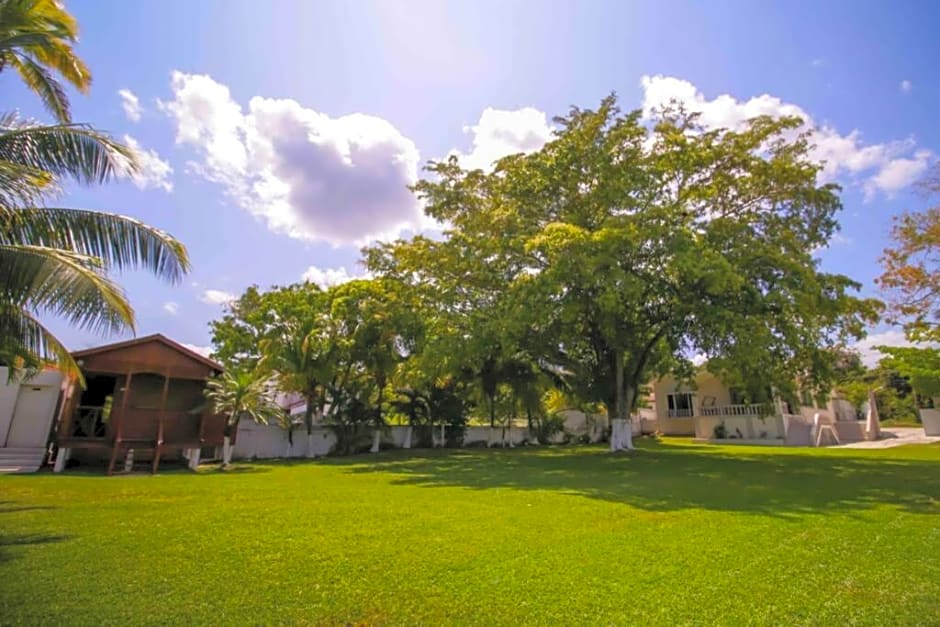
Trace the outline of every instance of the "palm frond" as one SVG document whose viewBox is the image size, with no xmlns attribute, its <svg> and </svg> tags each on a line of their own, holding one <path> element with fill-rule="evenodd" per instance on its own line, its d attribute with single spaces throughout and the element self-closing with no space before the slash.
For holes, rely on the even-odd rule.
<svg viewBox="0 0 940 627">
<path fill-rule="evenodd" d="M 56 74 L 82 92 L 86 92 L 91 84 L 91 73 L 79 56 L 75 53 L 72 44 L 77 41 L 78 25 L 74 17 L 56 0 L 3 0 L 0 4 L 0 71 L 8 66 L 15 68 L 29 88 L 39 95 L 49 110 L 62 122 L 70 122 L 68 97 L 55 76 Z"/>
<path fill-rule="evenodd" d="M 39 204 L 42 199 L 51 192 L 56 191 L 55 178 L 47 172 L 25 165 L 0 161 L 0 212 L 11 212 L 17 207 Z"/>
<path fill-rule="evenodd" d="M 71 252 L 38 246 L 10 245 L 0 245 L 0 303 L 6 306 L 47 313 L 65 318 L 73 325 L 97 332 L 116 333 L 134 329 L 134 312 L 121 288 L 102 273 L 101 263 L 96 258 Z"/>
<path fill-rule="evenodd" d="M 169 234 L 129 217 L 78 209 L 35 207 L 13 211 L 8 224 L 0 234 L 0 244 L 26 244 L 64 249 L 99 258 L 106 266 L 119 269 L 144 268 L 160 278 L 176 283 L 189 270 L 190 264 L 186 248 Z"/>
<path fill-rule="evenodd" d="M 11 371 L 35 371 L 50 363 L 57 366 L 68 376 L 76 378 L 83 382 L 82 373 L 66 348 L 56 337 L 28 312 L 22 309 L 0 302 L 0 360 L 11 366 Z"/>
<path fill-rule="evenodd" d="M 38 125 L 20 120 L 14 115 L 8 114 L 0 117 L 0 161 L 22 165 L 45 171 L 57 177 L 68 176 L 84 184 L 103 183 L 117 176 L 136 173 L 140 167 L 134 151 L 89 126 L 76 124 Z"/>
<path fill-rule="evenodd" d="M 41 65 L 25 55 L 12 54 L 7 57 L 7 63 L 16 70 L 27 87 L 39 96 L 46 108 L 61 122 L 67 122 L 71 119 L 69 98 L 60 82 L 48 71 Z"/>
</svg>

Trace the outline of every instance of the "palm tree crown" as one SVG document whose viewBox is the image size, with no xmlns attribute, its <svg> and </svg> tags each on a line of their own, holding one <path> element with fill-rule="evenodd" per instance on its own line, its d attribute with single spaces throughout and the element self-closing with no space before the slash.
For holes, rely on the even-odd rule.
<svg viewBox="0 0 940 627">
<path fill-rule="evenodd" d="M 86 92 L 91 85 L 91 73 L 72 48 L 78 37 L 78 27 L 76 21 L 57 0 L 0 0 L 0 71 L 9 67 L 16 71 L 27 86 L 39 96 L 48 110 L 61 122 L 69 122 L 71 118 L 69 99 L 57 75 L 82 92 Z"/>
</svg>

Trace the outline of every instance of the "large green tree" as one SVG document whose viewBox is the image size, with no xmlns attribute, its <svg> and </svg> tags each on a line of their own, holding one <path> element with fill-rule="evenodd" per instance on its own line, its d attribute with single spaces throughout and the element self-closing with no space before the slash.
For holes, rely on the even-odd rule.
<svg viewBox="0 0 940 627">
<path fill-rule="evenodd" d="M 460 294 L 469 285 L 485 297 L 482 305 L 499 314 L 504 336 L 524 342 L 529 350 L 574 380 L 587 401 L 604 403 L 613 427 L 612 448 L 631 447 L 626 423 L 646 380 L 665 371 L 688 371 L 688 355 L 706 353 L 711 368 L 734 374 L 755 390 L 791 387 L 796 379 L 824 388 L 831 347 L 859 336 L 877 311 L 877 304 L 850 295 L 859 286 L 846 277 L 821 272 L 812 252 L 827 243 L 837 228 L 838 188 L 817 183 L 818 165 L 809 161 L 806 137 L 796 135 L 800 120 L 756 118 L 739 130 L 701 128 L 695 115 L 677 109 L 662 110 L 654 121 L 643 120 L 639 112 L 622 114 L 611 96 L 596 110 L 573 109 L 555 122 L 560 126 L 555 138 L 535 153 L 504 158 L 492 173 L 463 170 L 455 158 L 429 165 L 431 176 L 415 186 L 429 215 L 447 224 L 444 241 L 434 242 L 419 237 L 370 250 L 369 262 L 376 271 L 391 272 L 442 295 Z M 443 308 L 464 319 L 477 304 L 450 298 Z"/>
</svg>

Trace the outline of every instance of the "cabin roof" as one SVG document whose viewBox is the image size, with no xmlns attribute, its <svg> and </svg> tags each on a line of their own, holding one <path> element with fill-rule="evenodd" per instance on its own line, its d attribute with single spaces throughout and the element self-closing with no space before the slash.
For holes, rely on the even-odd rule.
<svg viewBox="0 0 940 627">
<path fill-rule="evenodd" d="M 218 372 L 222 372 L 224 368 L 217 362 L 204 356 L 197 352 L 161 334 L 157 333 L 137 338 L 71 352 L 73 358 L 78 359 L 124 349 L 131 347 L 154 342 L 160 343 Z"/>
</svg>

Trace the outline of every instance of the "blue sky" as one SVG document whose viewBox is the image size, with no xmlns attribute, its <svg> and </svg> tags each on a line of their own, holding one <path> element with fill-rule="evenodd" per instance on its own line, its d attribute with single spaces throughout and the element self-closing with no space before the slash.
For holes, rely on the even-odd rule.
<svg viewBox="0 0 940 627">
<path fill-rule="evenodd" d="M 892 214 L 925 206 L 908 185 L 940 154 L 940 130 L 928 114 L 940 109 L 940 90 L 932 65 L 940 50 L 934 34 L 940 11 L 930 2 L 779 2 L 436 2 L 188 1 L 118 2 L 69 2 L 83 30 L 79 51 L 95 74 L 91 95 L 73 97 L 74 117 L 120 136 L 129 135 L 149 157 L 149 179 L 69 191 L 60 204 L 110 210 L 131 215 L 172 232 L 189 247 L 195 270 L 182 285 L 168 286 L 137 272 L 122 277 L 138 315 L 140 335 L 159 331 L 196 347 L 209 344 L 208 322 L 222 313 L 220 301 L 252 284 L 287 284 L 306 276 L 329 281 L 356 274 L 359 244 L 373 236 L 422 227 L 414 200 L 401 191 L 425 161 L 458 150 L 468 162 L 482 164 L 504 152 L 535 149 L 548 136 L 550 119 L 573 104 L 590 108 L 612 90 L 619 94 L 623 108 L 636 108 L 679 96 L 716 124 L 734 124 L 750 112 L 799 112 L 811 118 L 831 178 L 844 186 L 841 236 L 821 255 L 825 269 L 847 274 L 871 287 Z M 7 72 L 0 82 L 9 106 L 41 119 L 49 117 Z M 53 321 L 51 327 L 75 350 L 104 340 Z M 894 341 L 900 336 L 878 328 L 878 341 Z M 119 95 L 121 89 L 136 97 L 140 112 Z"/>
</svg>

